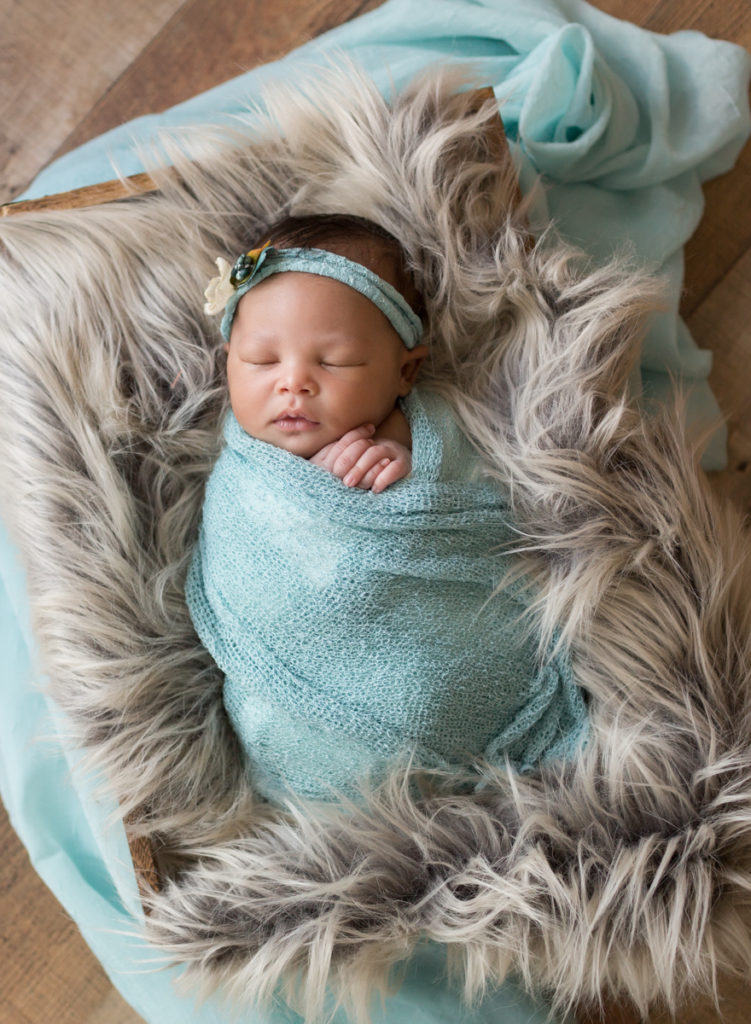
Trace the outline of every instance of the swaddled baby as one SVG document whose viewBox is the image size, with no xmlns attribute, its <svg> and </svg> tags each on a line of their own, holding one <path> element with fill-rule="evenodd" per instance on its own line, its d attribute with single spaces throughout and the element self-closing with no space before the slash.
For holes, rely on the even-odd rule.
<svg viewBox="0 0 751 1024">
<path fill-rule="evenodd" d="M 207 483 L 201 531 L 186 585 L 188 603 L 198 634 L 224 673 L 224 704 L 243 746 L 255 789 L 272 802 L 289 790 L 314 799 L 357 794 L 361 780 L 380 781 L 394 762 L 409 756 L 415 765 L 454 771 L 481 759 L 529 770 L 544 759 L 572 754 L 586 732 L 586 707 L 564 653 L 539 660 L 536 641 L 518 628 L 522 607 L 515 587 L 495 592 L 505 570 L 503 544 L 515 538 L 503 492 L 483 476 L 481 462 L 441 396 L 413 386 L 428 349 L 422 342 L 421 305 L 398 242 L 377 226 L 357 217 L 289 218 L 270 231 L 271 242 L 240 257 L 233 267 L 219 259 L 220 274 L 207 289 L 207 311 L 222 312 L 231 408 L 224 424 L 225 446 Z"/>
</svg>

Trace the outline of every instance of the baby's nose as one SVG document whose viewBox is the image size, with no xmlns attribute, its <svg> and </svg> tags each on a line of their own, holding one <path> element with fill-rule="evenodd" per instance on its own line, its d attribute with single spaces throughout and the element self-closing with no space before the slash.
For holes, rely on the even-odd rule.
<svg viewBox="0 0 751 1024">
<path fill-rule="evenodd" d="M 282 366 L 277 385 L 277 389 L 280 393 L 311 394 L 315 392 L 316 386 L 314 378 L 307 367 L 296 365 Z"/>
</svg>

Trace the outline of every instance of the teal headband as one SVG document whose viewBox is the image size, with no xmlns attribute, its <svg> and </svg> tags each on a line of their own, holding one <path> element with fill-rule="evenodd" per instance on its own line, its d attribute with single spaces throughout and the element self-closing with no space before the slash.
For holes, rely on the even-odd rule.
<svg viewBox="0 0 751 1024">
<path fill-rule="evenodd" d="M 387 318 L 407 349 L 413 349 L 420 341 L 423 329 L 421 321 L 397 289 L 366 267 L 333 252 L 314 248 L 277 249 L 268 244 L 239 256 L 229 274 L 228 282 L 218 278 L 213 279 L 207 291 L 207 312 L 219 312 L 222 296 L 228 295 L 221 324 L 221 333 L 228 342 L 238 302 L 249 290 L 273 274 L 292 271 L 310 273 L 334 279 L 351 287 L 369 299 Z M 224 260 L 216 262 L 226 277 L 227 264 Z"/>
</svg>

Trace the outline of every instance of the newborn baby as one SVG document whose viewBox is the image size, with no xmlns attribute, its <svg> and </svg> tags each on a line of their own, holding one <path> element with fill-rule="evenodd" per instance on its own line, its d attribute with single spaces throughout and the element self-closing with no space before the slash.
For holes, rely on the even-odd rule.
<svg viewBox="0 0 751 1024">
<path fill-rule="evenodd" d="M 228 382 L 232 410 L 240 426 L 250 435 L 307 459 L 342 478 L 345 484 L 378 492 L 410 472 L 410 426 L 396 401 L 410 392 L 428 347 L 418 343 L 423 329 L 418 317 L 398 291 L 395 282 L 405 276 L 395 244 L 372 234 L 353 241 L 352 233 L 359 225 L 355 218 L 328 218 L 340 230 L 339 252 L 366 255 L 384 276 L 380 281 L 369 268 L 322 249 L 284 248 L 285 257 L 266 246 L 252 255 L 253 269 L 231 298 L 224 320 Z M 291 227 L 282 224 L 274 235 L 289 236 Z M 250 287 L 270 271 L 263 288 Z M 308 261 L 294 273 L 293 250 L 298 261 Z M 384 313 L 393 311 L 394 323 Z"/>
<path fill-rule="evenodd" d="M 231 409 L 224 424 L 225 447 L 207 484 L 200 535 L 185 591 L 197 632 L 225 674 L 224 703 L 244 749 L 254 788 L 269 800 L 280 801 L 288 791 L 324 800 L 341 793 L 356 798 L 361 780 L 381 781 L 393 763 L 408 756 L 419 766 L 455 771 L 481 759 L 529 770 L 546 758 L 567 756 L 579 745 L 586 731 L 586 708 L 564 653 L 538 658 L 536 640 L 520 631 L 521 589 L 497 590 L 504 571 L 503 543 L 515 540 L 504 496 L 495 484 L 482 478 L 481 463 L 443 398 L 413 385 L 428 348 L 421 341 L 420 303 L 398 242 L 381 229 L 355 217 L 289 219 L 271 231 L 272 243 L 241 256 L 232 268 L 218 260 L 222 274 L 209 286 L 207 310 L 222 311 Z"/>
</svg>

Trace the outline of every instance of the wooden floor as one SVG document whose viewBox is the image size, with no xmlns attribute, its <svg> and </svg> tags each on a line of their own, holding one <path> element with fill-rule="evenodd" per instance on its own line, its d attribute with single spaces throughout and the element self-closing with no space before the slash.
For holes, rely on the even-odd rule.
<svg viewBox="0 0 751 1024">
<path fill-rule="evenodd" d="M 131 117 L 164 109 L 261 63 L 348 19 L 378 6 L 380 0 L 247 0 L 240 5 L 212 0 L 68 0 L 0 0 L 0 204 L 18 194 L 51 158 Z M 684 312 L 698 344 L 716 353 L 711 382 L 730 421 L 730 468 L 714 480 L 717 487 L 751 511 L 751 335 L 751 147 L 747 147 L 734 171 L 706 187 L 707 209 L 701 226 L 688 248 Z M 25 853 L 0 808 L 0 1024 L 131 1024 L 140 1020 L 121 1000 L 62 910 L 32 870 Z M 600 9 L 661 32 L 692 28 L 751 47 L 751 3 L 747 0 L 595 0 Z M 722 989 L 727 1024 L 746 1024 L 751 1018 L 751 988 L 729 981 Z M 713 1024 L 721 1019 L 708 1005 L 695 1005 L 680 1013 L 680 1024 Z M 623 1019 L 614 1009 L 607 1018 L 611 1024 Z M 665 1024 L 665 1018 L 655 1015 L 650 1024 Z"/>
</svg>

